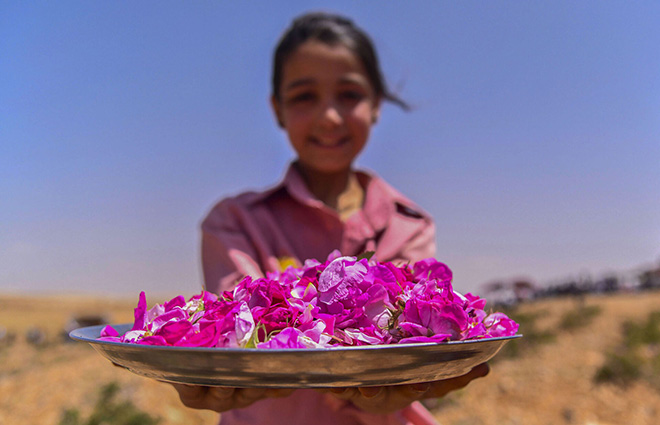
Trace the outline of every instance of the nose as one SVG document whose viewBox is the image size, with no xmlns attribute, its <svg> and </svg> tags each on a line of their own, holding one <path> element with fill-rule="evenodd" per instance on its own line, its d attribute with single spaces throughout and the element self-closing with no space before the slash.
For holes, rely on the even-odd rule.
<svg viewBox="0 0 660 425">
<path fill-rule="evenodd" d="M 340 125 L 343 121 L 342 115 L 339 106 L 335 102 L 327 101 L 323 106 L 321 113 L 321 123 L 328 126 L 332 127 Z"/>
</svg>

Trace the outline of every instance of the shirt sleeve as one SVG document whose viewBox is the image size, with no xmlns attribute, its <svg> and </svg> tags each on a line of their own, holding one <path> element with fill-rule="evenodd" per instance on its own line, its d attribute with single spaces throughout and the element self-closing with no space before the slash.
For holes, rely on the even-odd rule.
<svg viewBox="0 0 660 425">
<path fill-rule="evenodd" d="M 202 235 L 201 256 L 205 290 L 218 294 L 226 290 L 231 290 L 238 280 L 247 275 L 255 277 L 262 277 L 263 273 L 256 261 L 257 253 L 254 244 L 251 240 L 249 225 L 242 218 L 242 207 L 231 200 L 225 200 L 216 205 L 202 223 Z"/>
<path fill-rule="evenodd" d="M 436 238 L 435 225 L 432 220 L 429 219 L 424 222 L 419 231 L 413 234 L 410 240 L 407 241 L 402 247 L 400 254 L 401 258 L 413 263 L 428 258 L 434 257 L 436 253 Z"/>
</svg>

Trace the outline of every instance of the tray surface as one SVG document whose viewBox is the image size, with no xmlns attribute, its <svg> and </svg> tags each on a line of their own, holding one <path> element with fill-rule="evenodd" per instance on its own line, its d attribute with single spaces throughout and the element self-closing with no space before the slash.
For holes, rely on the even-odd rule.
<svg viewBox="0 0 660 425">
<path fill-rule="evenodd" d="M 70 332 L 70 338 L 91 344 L 94 349 L 109 360 L 142 376 L 169 382 L 211 386 L 291 388 L 347 387 L 392 385 L 425 382 L 460 376 L 470 371 L 473 367 L 490 359 L 510 340 L 521 337 L 517 336 L 441 343 L 398 344 L 314 349 L 263 349 L 180 347 L 170 347 L 101 341 L 97 340 L 104 325 L 80 328 Z M 112 325 L 121 335 L 129 330 L 132 324 Z"/>
</svg>

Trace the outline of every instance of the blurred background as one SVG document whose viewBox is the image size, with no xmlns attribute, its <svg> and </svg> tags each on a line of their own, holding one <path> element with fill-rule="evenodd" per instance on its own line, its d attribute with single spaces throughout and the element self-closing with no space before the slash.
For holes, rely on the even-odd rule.
<svg viewBox="0 0 660 425">
<path fill-rule="evenodd" d="M 199 224 L 217 200 L 250 189 L 261 190 L 277 182 L 294 155 L 268 108 L 272 50 L 291 18 L 309 10 L 328 10 L 349 15 L 373 37 L 390 87 L 415 108 L 406 113 L 388 104 L 358 165 L 376 172 L 428 211 L 437 220 L 437 257 L 453 269 L 456 289 L 480 293 L 520 322 L 524 337 L 495 358 L 490 376 L 449 397 L 427 403 L 444 425 L 535 424 L 656 424 L 660 422 L 660 204 L 660 3 L 652 1 L 454 2 L 359 2 L 345 0 L 269 2 L 0 1 L 0 424 L 68 424 L 156 424 L 215 423 L 218 415 L 183 408 L 170 387 L 111 366 L 85 344 L 70 343 L 66 331 L 86 324 L 130 322 L 139 291 L 147 291 L 149 303 L 200 292 Z"/>
<path fill-rule="evenodd" d="M 389 85 L 415 108 L 408 114 L 388 104 L 358 165 L 376 172 L 431 213 L 438 223 L 438 257 L 454 270 L 457 289 L 477 291 L 485 282 L 525 277 L 541 285 L 576 276 L 628 271 L 657 263 L 660 258 L 660 76 L 660 7 L 657 2 L 497 2 L 415 2 L 408 4 L 341 1 L 243 2 L 36 2 L 1 2 L 0 8 L 0 292 L 134 294 L 137 288 L 164 295 L 191 294 L 200 289 L 199 223 L 220 198 L 249 189 L 263 189 L 277 182 L 293 156 L 283 133 L 277 128 L 268 105 L 272 51 L 279 36 L 294 16 L 309 10 L 330 10 L 350 16 L 374 38 Z"/>
</svg>

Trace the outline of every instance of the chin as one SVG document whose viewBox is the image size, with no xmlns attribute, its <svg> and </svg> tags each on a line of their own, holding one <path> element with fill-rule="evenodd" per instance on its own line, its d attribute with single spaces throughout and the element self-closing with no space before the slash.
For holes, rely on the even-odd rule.
<svg viewBox="0 0 660 425">
<path fill-rule="evenodd" d="M 302 163 L 302 167 L 310 171 L 322 174 L 338 174 L 346 172 L 351 169 L 351 164 L 310 164 Z"/>
</svg>

